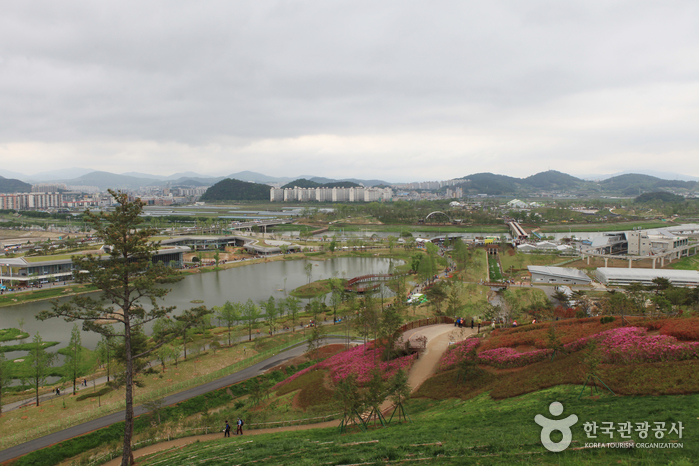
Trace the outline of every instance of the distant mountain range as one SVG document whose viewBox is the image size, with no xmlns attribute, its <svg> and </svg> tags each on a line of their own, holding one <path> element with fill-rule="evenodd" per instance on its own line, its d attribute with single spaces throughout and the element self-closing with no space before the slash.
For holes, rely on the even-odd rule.
<svg viewBox="0 0 699 466">
<path fill-rule="evenodd" d="M 590 195 L 605 193 L 627 195 L 638 195 L 644 192 L 674 189 L 693 191 L 699 189 L 699 182 L 695 181 L 667 180 L 648 175 L 638 174 L 625 174 L 609 178 L 598 182 L 592 181 L 586 181 L 558 171 L 551 170 L 523 178 L 519 178 L 489 173 L 480 173 L 463 177 L 464 182 L 456 186 L 463 188 L 464 193 L 473 194 L 506 195 L 524 194 L 539 191 L 556 191 L 577 192 Z"/>
<path fill-rule="evenodd" d="M 118 174 L 81 168 L 68 168 L 61 170 L 37 173 L 31 177 L 9 171 L 0 169 L 0 192 L 25 192 L 30 190 L 31 183 L 44 182 L 59 182 L 74 186 L 95 186 L 103 190 L 108 188 L 134 190 L 151 186 L 191 187 L 212 186 L 225 179 L 237 180 L 250 183 L 295 186 L 322 186 L 359 185 L 370 186 L 385 185 L 389 187 L 392 183 L 377 179 L 365 180 L 351 178 L 342 180 L 311 176 L 289 177 L 274 177 L 251 171 L 242 171 L 225 176 L 213 177 L 191 172 L 176 173 L 169 176 L 153 175 L 137 172 Z M 590 195 L 609 194 L 635 196 L 647 192 L 674 190 L 696 191 L 699 187 L 699 181 L 695 179 L 682 179 L 678 176 L 671 179 L 637 173 L 625 173 L 592 181 L 553 170 L 550 170 L 523 178 L 489 173 L 477 173 L 458 178 L 460 182 L 456 186 L 461 187 L 465 194 L 513 195 L 522 195 L 544 191 L 564 191 Z"/>
<path fill-rule="evenodd" d="M 667 172 L 663 172 L 644 170 L 636 170 L 634 171 L 624 171 L 606 175 L 594 174 L 578 175 L 579 178 L 590 181 L 600 181 L 626 174 L 639 174 L 646 175 L 665 180 L 695 181 L 699 181 L 699 177 L 683 174 Z"/>
<path fill-rule="evenodd" d="M 368 186 L 382 185 L 391 185 L 387 181 L 375 180 L 343 179 L 339 180 L 305 175 L 294 177 L 276 177 L 250 171 L 243 171 L 223 176 L 212 176 L 202 175 L 191 171 L 178 173 L 168 176 L 154 175 L 137 172 L 130 172 L 118 174 L 90 169 L 74 167 L 60 170 L 41 172 L 30 176 L 8 170 L 0 169 L 0 175 L 9 178 L 21 180 L 30 184 L 56 182 L 80 186 L 95 186 L 101 189 L 113 188 L 118 189 L 136 189 L 149 186 L 165 186 L 168 182 L 172 186 L 210 186 L 226 178 L 249 182 L 264 184 L 283 184 L 299 179 L 306 179 L 320 184 L 333 183 L 340 181 L 347 181 Z"/>
</svg>

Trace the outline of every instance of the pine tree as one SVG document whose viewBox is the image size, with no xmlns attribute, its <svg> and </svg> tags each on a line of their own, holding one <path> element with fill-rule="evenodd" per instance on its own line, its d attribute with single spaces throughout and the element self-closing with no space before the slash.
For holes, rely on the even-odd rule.
<svg viewBox="0 0 699 466">
<path fill-rule="evenodd" d="M 113 211 L 95 214 L 87 210 L 85 220 L 103 241 L 108 255 L 107 261 L 96 255 L 72 256 L 75 268 L 74 279 L 79 283 L 89 283 L 98 287 L 102 293 L 97 299 L 89 295 L 80 295 L 65 303 L 53 302 L 51 310 L 41 312 L 36 318 L 43 320 L 55 317 L 61 317 L 70 322 L 80 319 L 83 323 L 83 330 L 93 331 L 108 337 L 119 337 L 123 339 L 125 402 L 125 419 L 122 466 L 133 464 L 132 443 L 134 420 L 133 392 L 135 368 L 134 361 L 147 356 L 174 337 L 175 332 L 159 334 L 157 340 L 140 354 L 132 351 L 132 336 L 150 322 L 172 313 L 176 308 L 161 306 L 160 302 L 170 290 L 160 285 L 171 284 L 183 278 L 161 263 L 153 263 L 152 258 L 159 248 L 159 243 L 150 241 L 150 237 L 157 234 L 157 229 L 140 227 L 143 222 L 141 215 L 144 204 L 140 199 L 131 202 L 127 193 L 110 191 L 116 205 Z M 183 312 L 174 318 L 187 327 L 194 326 L 202 316 L 209 312 L 203 306 Z M 117 329 L 99 324 L 103 319 L 117 320 Z M 144 301 L 149 304 L 150 310 L 144 307 Z"/>
</svg>

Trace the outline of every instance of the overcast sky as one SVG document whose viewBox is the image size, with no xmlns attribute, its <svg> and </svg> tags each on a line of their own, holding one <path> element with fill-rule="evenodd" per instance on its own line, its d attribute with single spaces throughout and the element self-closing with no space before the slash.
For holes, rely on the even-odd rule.
<svg viewBox="0 0 699 466">
<path fill-rule="evenodd" d="M 447 179 L 485 171 L 523 177 L 551 168 L 573 174 L 610 173 L 634 169 L 657 170 L 699 176 L 699 1 L 476 1 L 332 1 L 161 1 L 78 2 L 54 1 L 3 2 L 0 8 L 0 167 L 27 174 L 69 167 L 83 167 L 120 173 L 132 171 L 166 175 L 183 171 L 223 175 L 248 169 L 279 177 L 306 174 L 331 177 L 379 178 L 391 181 Z"/>
</svg>

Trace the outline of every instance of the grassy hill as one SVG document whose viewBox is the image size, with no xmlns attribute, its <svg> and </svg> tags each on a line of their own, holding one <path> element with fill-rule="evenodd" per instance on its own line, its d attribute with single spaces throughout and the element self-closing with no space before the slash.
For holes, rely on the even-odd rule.
<svg viewBox="0 0 699 466">
<path fill-rule="evenodd" d="M 202 201 L 221 201 L 244 200 L 269 200 L 270 191 L 270 187 L 267 185 L 253 183 L 227 178 L 215 184 L 209 188 L 201 198 Z"/>
<path fill-rule="evenodd" d="M 156 454 L 138 463 L 146 465 L 189 465 L 194 457 L 201 465 L 235 464 L 292 465 L 356 465 L 413 464 L 446 465 L 477 464 L 483 465 L 530 464 L 580 465 L 639 464 L 648 465 L 661 464 L 690 465 L 699 451 L 699 435 L 685 426 L 681 449 L 628 449 L 622 448 L 580 449 L 588 442 L 610 442 L 609 437 L 597 431 L 597 439 L 588 439 L 583 426 L 587 422 L 612 422 L 615 428 L 618 422 L 665 422 L 668 427 L 679 419 L 687 419 L 690 426 L 695 424 L 686 409 L 697 404 L 699 396 L 620 398 L 603 395 L 599 398 L 576 401 L 578 390 L 574 387 L 559 387 L 512 399 L 496 401 L 484 395 L 468 401 L 453 399 L 434 401 L 423 399 L 412 400 L 406 405 L 412 422 L 406 423 L 392 422 L 387 428 L 373 427 L 366 431 L 340 435 L 337 428 L 272 433 L 202 442 Z M 576 414 L 579 420 L 572 428 L 573 443 L 569 449 L 561 453 L 549 453 L 540 443 L 541 428 L 533 421 L 536 414 L 551 418 L 547 408 L 555 400 L 564 404 L 564 416 Z M 678 442 L 677 434 L 666 435 L 666 441 Z M 615 431 L 611 441 L 618 441 L 619 433 Z"/>
<path fill-rule="evenodd" d="M 334 401 L 335 381 L 349 370 L 357 371 L 360 380 L 369 378 L 366 368 L 380 362 L 381 349 L 364 351 L 362 347 L 335 354 L 319 363 L 295 361 L 258 377 L 161 409 L 158 416 L 145 414 L 137 419 L 135 442 L 147 444 L 167 430 L 172 436 L 188 435 L 205 427 L 216 434 L 199 438 L 193 445 L 168 449 L 138 464 L 191 465 L 193 457 L 201 465 L 228 464 L 399 464 L 418 461 L 422 464 L 602 464 L 689 464 L 699 453 L 699 425 L 695 419 L 699 401 L 698 358 L 690 350 L 699 342 L 699 317 L 654 319 L 631 318 L 629 325 L 622 325 L 620 319 L 603 323 L 597 318 L 555 321 L 555 336 L 566 349 L 552 359 L 549 350 L 551 322 L 499 330 L 449 346 L 441 361 L 438 373 L 426 381 L 405 405 L 412 422 L 402 423 L 394 419 L 386 428 L 370 422 L 366 432 L 353 425 L 345 435 L 336 427 L 251 435 L 252 431 L 282 424 L 318 422 L 341 409 Z M 115 446 L 123 432 L 123 424 L 117 424 L 31 454 L 15 463 L 19 465 L 51 465 L 111 441 Z M 563 418 L 573 414 L 579 419 L 572 427 L 573 444 L 563 453 L 550 453 L 540 443 L 541 428 L 533 421 L 538 414 L 551 418 L 547 408 L 555 401 L 564 404 Z M 630 439 L 636 442 L 664 442 L 684 448 L 583 448 L 587 442 L 619 442 L 618 423 L 631 422 Z M 601 356 L 594 371 L 614 392 L 616 396 L 598 384 L 600 390 L 581 389 L 591 363 L 585 343 L 595 336 Z M 240 416 L 246 421 L 246 436 L 220 439 L 223 422 Z M 470 345 L 478 352 L 479 364 L 460 364 L 474 353 L 463 350 Z M 584 425 L 594 422 L 601 428 L 589 439 Z M 637 425 L 647 421 L 651 426 L 647 437 L 641 437 Z M 666 423 L 662 439 L 654 437 L 655 423 Z M 604 423 L 613 423 L 613 437 L 600 431 Z M 684 424 L 682 437 L 669 429 L 680 422 Z"/>
</svg>

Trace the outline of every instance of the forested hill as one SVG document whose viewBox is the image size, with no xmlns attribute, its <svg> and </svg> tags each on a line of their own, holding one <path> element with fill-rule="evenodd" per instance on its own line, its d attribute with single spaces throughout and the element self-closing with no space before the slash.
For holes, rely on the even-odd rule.
<svg viewBox="0 0 699 466">
<path fill-rule="evenodd" d="M 217 201 L 240 200 L 269 200 L 270 196 L 270 186 L 242 181 L 235 179 L 226 178 L 210 187 L 200 199 L 203 201 Z"/>
<path fill-rule="evenodd" d="M 635 203 L 650 203 L 655 202 L 668 203 L 685 202 L 685 197 L 677 195 L 667 192 L 652 192 L 650 193 L 645 193 L 635 198 Z"/>
<path fill-rule="evenodd" d="M 469 175 L 463 178 L 464 182 L 461 186 L 465 191 L 474 194 L 486 194 L 497 195 L 513 193 L 519 190 L 521 179 L 507 176 L 490 173 L 480 173 Z"/>
<path fill-rule="evenodd" d="M 0 192 L 5 193 L 14 193 L 21 192 L 26 193 L 31 191 L 31 184 L 29 184 L 17 179 L 8 179 L 0 176 Z"/>
<path fill-rule="evenodd" d="M 326 187 L 330 188 L 339 187 L 358 187 L 362 185 L 354 182 L 348 181 L 336 181 L 325 183 L 320 183 L 302 178 L 286 184 L 287 185 L 282 186 L 282 189 L 298 187 L 301 188 L 309 188 Z"/>
<path fill-rule="evenodd" d="M 663 188 L 697 189 L 697 181 L 665 180 L 660 178 L 648 175 L 638 174 L 624 174 L 604 180 L 599 183 L 604 190 L 620 192 L 627 195 L 637 194 L 641 191 L 654 191 Z"/>
<path fill-rule="evenodd" d="M 567 174 L 553 170 L 550 170 L 545 172 L 541 172 L 523 179 L 514 177 L 490 173 L 479 173 L 466 176 L 462 178 L 464 182 L 461 186 L 465 191 L 473 194 L 478 193 L 495 195 L 502 194 L 510 194 L 521 191 L 560 189 L 571 189 L 586 183 L 582 180 Z"/>
<path fill-rule="evenodd" d="M 583 180 L 561 172 L 553 170 L 550 170 L 545 172 L 541 172 L 523 179 L 522 182 L 534 188 L 541 189 L 553 189 L 570 188 L 583 181 Z"/>
</svg>

